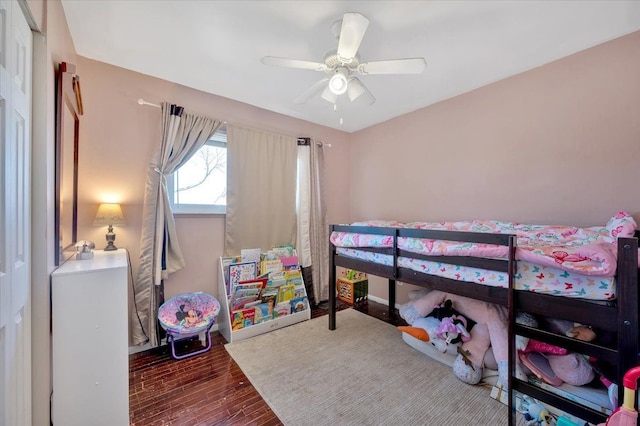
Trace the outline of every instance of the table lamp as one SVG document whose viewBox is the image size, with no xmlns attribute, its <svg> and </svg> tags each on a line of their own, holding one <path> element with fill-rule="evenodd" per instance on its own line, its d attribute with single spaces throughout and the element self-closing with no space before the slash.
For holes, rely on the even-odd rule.
<svg viewBox="0 0 640 426">
<path fill-rule="evenodd" d="M 99 206 L 93 225 L 96 226 L 108 226 L 108 231 L 106 235 L 107 246 L 103 249 L 106 251 L 118 250 L 114 243 L 116 237 L 113 231 L 113 226 L 123 226 L 126 224 L 120 204 L 114 203 L 101 203 Z"/>
</svg>

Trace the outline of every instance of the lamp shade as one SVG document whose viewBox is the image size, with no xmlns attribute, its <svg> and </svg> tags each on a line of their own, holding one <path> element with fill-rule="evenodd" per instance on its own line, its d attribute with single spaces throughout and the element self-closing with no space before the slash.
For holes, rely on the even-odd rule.
<svg viewBox="0 0 640 426">
<path fill-rule="evenodd" d="M 123 226 L 126 224 L 125 220 L 120 204 L 114 203 L 103 203 L 100 204 L 94 221 L 93 226 L 106 226 L 110 225 L 115 226 Z"/>
</svg>

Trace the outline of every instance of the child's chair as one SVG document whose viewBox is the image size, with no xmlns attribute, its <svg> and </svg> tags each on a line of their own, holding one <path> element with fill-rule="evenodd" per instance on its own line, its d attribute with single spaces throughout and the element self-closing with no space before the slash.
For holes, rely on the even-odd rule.
<svg viewBox="0 0 640 426">
<path fill-rule="evenodd" d="M 158 318 L 161 325 L 165 330 L 167 334 L 167 340 L 171 345 L 173 359 L 180 359 L 206 352 L 211 348 L 210 330 L 214 323 L 220 309 L 220 305 L 216 298 L 208 294 L 200 293 L 188 293 L 176 295 L 160 306 L 158 313 Z M 206 339 L 205 348 L 179 355 L 176 354 L 175 346 L 175 342 L 195 336 L 205 331 Z"/>
</svg>

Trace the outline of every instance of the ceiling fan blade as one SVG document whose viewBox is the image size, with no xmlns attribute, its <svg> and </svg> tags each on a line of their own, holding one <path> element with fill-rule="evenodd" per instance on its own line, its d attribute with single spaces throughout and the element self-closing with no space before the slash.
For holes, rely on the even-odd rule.
<svg viewBox="0 0 640 426">
<path fill-rule="evenodd" d="M 262 63 L 266 65 L 285 67 L 289 68 L 306 69 L 318 71 L 326 71 L 330 69 L 323 63 L 314 62 L 299 60 L 267 56 L 266 56 L 261 59 Z"/>
<path fill-rule="evenodd" d="M 331 103 L 335 104 L 337 100 L 338 95 L 337 95 L 330 90 L 329 86 L 328 84 L 326 88 L 323 92 L 321 96 L 322 98 Z"/>
<path fill-rule="evenodd" d="M 345 13 L 342 22 L 338 45 L 337 52 L 338 57 L 348 61 L 355 57 L 369 23 L 369 19 L 358 13 Z"/>
<path fill-rule="evenodd" d="M 359 65 L 357 71 L 362 74 L 419 74 L 423 72 L 426 66 L 426 62 L 424 58 L 408 58 L 406 59 L 388 60 L 363 63 Z"/>
<path fill-rule="evenodd" d="M 292 101 L 296 104 L 302 104 L 304 103 L 320 91 L 324 87 L 328 87 L 329 78 L 323 78 L 310 87 Z"/>
<path fill-rule="evenodd" d="M 353 77 L 349 79 L 349 84 L 347 90 L 347 94 L 351 102 L 355 101 L 357 99 L 361 99 L 365 104 L 371 105 L 376 101 L 375 97 L 371 93 L 362 83 L 359 79 Z"/>
</svg>

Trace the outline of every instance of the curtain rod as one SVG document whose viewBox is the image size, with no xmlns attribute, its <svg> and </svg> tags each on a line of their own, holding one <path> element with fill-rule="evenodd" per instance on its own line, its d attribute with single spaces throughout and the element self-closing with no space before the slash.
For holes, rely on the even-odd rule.
<svg viewBox="0 0 640 426">
<path fill-rule="evenodd" d="M 145 99 L 140 98 L 136 101 L 140 105 L 153 106 L 151 107 L 161 108 L 161 105 L 160 105 L 143 100 Z M 298 145 L 308 145 L 310 142 L 310 138 L 298 138 Z M 317 145 L 321 147 L 326 147 L 330 148 L 333 146 L 330 144 L 325 143 L 318 141 Z"/>
<path fill-rule="evenodd" d="M 138 104 L 141 105 L 145 105 L 154 107 L 159 108 L 162 106 L 154 103 L 148 102 L 141 98 L 140 97 L 137 101 Z"/>
<path fill-rule="evenodd" d="M 307 137 L 303 137 L 305 138 L 298 138 L 297 141 L 298 142 L 298 146 L 305 146 L 310 144 L 311 139 Z M 331 148 L 332 146 L 331 144 L 320 142 L 322 141 L 318 141 L 317 144 L 318 146 L 322 147 L 326 147 Z"/>
</svg>

